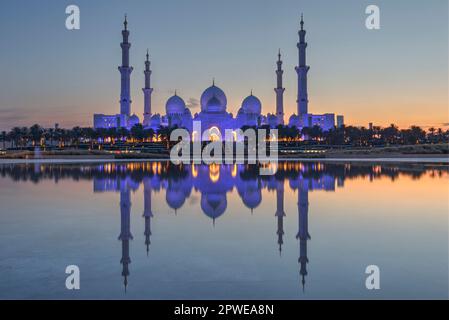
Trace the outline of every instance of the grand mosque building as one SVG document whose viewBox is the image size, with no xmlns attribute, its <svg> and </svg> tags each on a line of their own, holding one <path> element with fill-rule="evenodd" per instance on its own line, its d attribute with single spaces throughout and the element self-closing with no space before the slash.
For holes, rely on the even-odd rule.
<svg viewBox="0 0 449 320">
<path fill-rule="evenodd" d="M 130 49 L 128 23 L 125 16 L 124 29 L 122 33 L 123 40 L 121 44 L 122 52 L 122 64 L 119 68 L 121 78 L 120 113 L 115 115 L 94 114 L 94 128 L 117 128 L 122 127 L 130 129 L 137 124 L 141 123 L 146 128 L 150 128 L 157 132 L 161 127 L 174 128 L 186 128 L 191 134 L 193 139 L 203 136 L 206 131 L 211 135 L 222 137 L 227 129 L 236 130 L 247 126 L 256 127 L 268 125 L 272 128 L 282 125 L 295 126 L 300 129 L 307 127 L 320 126 L 324 132 L 335 128 L 335 113 L 319 115 L 309 113 L 308 106 L 307 75 L 310 67 L 306 63 L 306 32 L 304 28 L 304 21 L 301 16 L 298 47 L 299 53 L 299 62 L 296 68 L 298 79 L 297 113 L 291 116 L 287 124 L 284 120 L 284 96 L 282 60 L 280 50 L 278 56 L 276 74 L 277 78 L 276 97 L 276 108 L 275 113 L 262 114 L 262 102 L 252 94 L 243 100 L 236 116 L 227 111 L 227 100 L 225 92 L 215 85 L 215 80 L 211 86 L 204 91 L 200 99 L 201 111 L 193 115 L 183 99 L 176 93 L 166 101 L 165 115 L 153 114 L 152 109 L 151 65 L 147 51 L 145 65 L 145 86 L 142 90 L 144 95 L 144 110 L 142 123 L 137 114 L 131 114 L 131 86 L 130 82 L 133 69 L 130 65 L 129 53 Z M 201 123 L 201 132 L 196 132 L 192 124 L 196 121 Z M 343 125 L 343 117 L 339 115 L 337 127 Z"/>
</svg>

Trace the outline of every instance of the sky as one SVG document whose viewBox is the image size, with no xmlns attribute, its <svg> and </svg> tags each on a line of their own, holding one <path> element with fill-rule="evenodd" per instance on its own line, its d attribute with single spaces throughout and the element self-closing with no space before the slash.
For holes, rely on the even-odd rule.
<svg viewBox="0 0 449 320">
<path fill-rule="evenodd" d="M 0 130 L 8 130 L 15 126 L 30 126 L 36 122 L 46 127 L 59 123 L 61 127 L 93 126 L 93 113 L 115 114 L 119 112 L 121 50 L 120 45 L 124 14 L 128 14 L 131 48 L 131 64 L 134 68 L 131 80 L 133 105 L 131 110 L 142 118 L 143 111 L 144 61 L 147 47 L 152 61 L 153 113 L 165 113 L 165 102 L 176 91 L 190 105 L 193 114 L 199 111 L 198 101 L 203 91 L 212 84 L 212 78 L 228 97 L 228 111 L 236 114 L 243 100 L 252 90 L 261 100 L 264 114 L 275 111 L 276 63 L 278 48 L 283 52 L 286 120 L 296 111 L 297 78 L 294 68 L 298 62 L 297 41 L 300 16 L 303 12 L 307 31 L 309 75 L 309 112 L 342 114 L 349 125 L 368 126 L 369 122 L 384 126 L 394 123 L 402 127 L 413 125 L 440 127 L 449 124 L 448 95 L 448 0 L 340 0 L 131 0 L 38 0 L 3 0 L 0 15 L 0 71 Z M 81 29 L 69 31 L 65 26 L 65 8 L 72 3 L 78 5 L 81 12 Z M 365 26 L 365 8 L 372 3 L 380 7 L 381 30 L 368 30 Z"/>
</svg>

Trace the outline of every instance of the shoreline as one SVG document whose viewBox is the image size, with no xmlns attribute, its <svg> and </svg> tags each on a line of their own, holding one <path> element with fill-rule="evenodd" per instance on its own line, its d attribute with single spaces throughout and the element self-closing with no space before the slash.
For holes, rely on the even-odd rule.
<svg viewBox="0 0 449 320">
<path fill-rule="evenodd" d="M 353 155 L 343 156 L 343 155 L 328 157 L 279 157 L 278 162 L 284 162 L 360 162 L 367 163 L 371 162 L 376 163 L 395 163 L 438 164 L 449 165 L 449 156 L 445 155 L 385 155 L 366 156 L 368 155 Z M 52 157 L 37 159 L 33 158 L 27 159 L 0 159 L 0 165 L 17 164 L 90 164 L 139 162 L 161 162 L 170 161 L 170 158 L 149 158 L 134 158 L 120 159 L 108 157 L 76 156 L 67 156 L 63 157 Z M 238 161 L 242 159 L 233 159 Z"/>
</svg>

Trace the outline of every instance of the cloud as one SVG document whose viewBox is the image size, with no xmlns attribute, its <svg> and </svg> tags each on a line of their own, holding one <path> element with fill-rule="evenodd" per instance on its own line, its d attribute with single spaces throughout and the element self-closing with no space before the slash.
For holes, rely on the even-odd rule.
<svg viewBox="0 0 449 320">
<path fill-rule="evenodd" d="M 194 98 L 190 97 L 192 98 L 189 98 L 186 104 L 186 105 L 188 108 L 193 109 L 198 108 L 200 105 L 200 101 L 198 99 Z"/>
</svg>

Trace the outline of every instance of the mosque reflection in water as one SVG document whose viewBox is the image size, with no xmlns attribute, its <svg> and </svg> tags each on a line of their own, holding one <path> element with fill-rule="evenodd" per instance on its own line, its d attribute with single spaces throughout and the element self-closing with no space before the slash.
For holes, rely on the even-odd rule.
<svg viewBox="0 0 449 320">
<path fill-rule="evenodd" d="M 131 193 L 137 191 L 143 184 L 144 204 L 143 220 L 144 224 L 144 238 L 147 253 L 149 255 L 152 235 L 151 222 L 154 215 L 152 208 L 152 198 L 153 192 L 165 191 L 166 203 L 176 212 L 181 210 L 193 191 L 201 193 L 201 208 L 204 214 L 209 217 L 214 225 L 227 210 L 227 194 L 236 189 L 241 200 L 248 209 L 252 211 L 262 204 L 262 193 L 264 189 L 276 193 L 276 209 L 275 216 L 277 224 L 276 236 L 279 253 L 281 254 L 284 241 L 284 219 L 286 215 L 284 208 L 284 187 L 287 181 L 290 188 L 296 192 L 298 223 L 296 238 L 299 246 L 298 263 L 301 286 L 304 290 L 308 273 L 308 243 L 311 239 L 308 222 L 309 204 L 309 192 L 316 190 L 335 191 L 336 188 L 343 187 L 345 179 L 367 177 L 371 180 L 382 177 L 388 177 L 394 180 L 401 174 L 409 175 L 414 178 L 418 178 L 426 172 L 425 168 L 402 165 L 400 169 L 394 165 L 381 166 L 370 164 L 354 166 L 347 164 L 285 162 L 278 165 L 277 172 L 275 176 L 259 176 L 259 166 L 251 165 L 174 165 L 168 162 L 144 162 L 140 163 L 112 163 L 97 165 L 45 165 L 0 167 L 1 176 L 9 175 L 15 180 L 30 180 L 38 182 L 42 179 L 52 179 L 57 180 L 67 178 L 93 180 L 94 193 L 115 192 L 120 194 L 120 222 L 121 230 L 118 238 L 122 245 L 122 255 L 121 260 L 123 281 L 126 289 L 130 275 L 130 243 L 133 238 L 131 231 Z M 445 171 L 435 170 L 441 175 Z"/>
<path fill-rule="evenodd" d="M 108 164 L 97 168 L 98 172 L 105 173 L 104 177 L 94 177 L 94 192 L 120 192 L 120 200 L 121 230 L 119 239 L 122 243 L 122 254 L 121 263 L 123 267 L 122 273 L 125 288 L 128 284 L 128 278 L 130 274 L 129 265 L 131 261 L 129 253 L 130 240 L 134 240 L 131 231 L 131 191 L 135 192 L 143 183 L 144 201 L 144 208 L 143 217 L 145 221 L 145 228 L 144 235 L 147 254 L 151 243 L 152 195 L 153 190 L 166 190 L 166 203 L 176 212 L 181 209 L 192 193 L 192 189 L 201 192 L 201 210 L 211 219 L 213 224 L 227 211 L 227 194 L 236 188 L 241 199 L 247 208 L 252 211 L 262 203 L 262 189 L 267 188 L 271 191 L 275 190 L 277 198 L 277 209 L 275 215 L 277 219 L 277 235 L 280 254 L 284 240 L 284 218 L 286 214 L 284 210 L 284 179 L 289 176 L 291 189 L 298 190 L 298 228 L 297 239 L 299 243 L 299 261 L 302 286 L 305 286 L 308 260 L 307 253 L 307 243 L 310 238 L 308 230 L 308 192 L 315 189 L 334 190 L 335 186 L 335 178 L 329 175 L 322 175 L 307 178 L 303 175 L 309 172 L 316 172 L 320 170 L 320 164 L 305 166 L 301 164 L 288 164 L 282 168 L 278 175 L 263 179 L 258 173 L 258 168 L 254 166 L 242 166 L 238 165 L 226 166 L 215 165 L 185 166 L 181 167 L 173 166 L 167 163 L 152 163 L 147 165 L 137 164 L 127 165 Z M 120 172 L 133 172 L 129 175 L 122 176 Z M 138 170 L 138 178 L 133 174 Z"/>
</svg>

